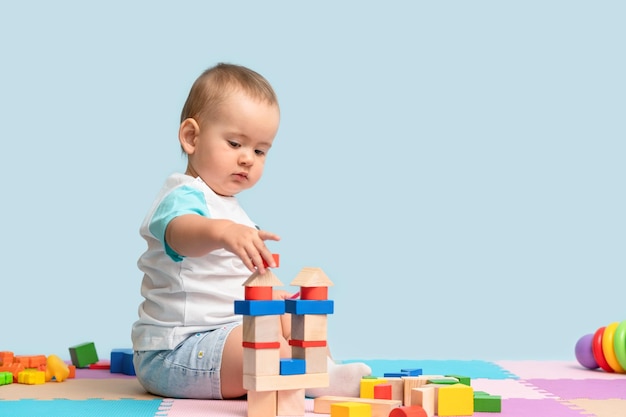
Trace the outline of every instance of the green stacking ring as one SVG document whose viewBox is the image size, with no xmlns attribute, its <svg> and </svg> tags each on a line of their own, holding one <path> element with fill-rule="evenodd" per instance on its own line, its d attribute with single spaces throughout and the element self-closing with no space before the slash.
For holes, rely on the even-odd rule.
<svg viewBox="0 0 626 417">
<path fill-rule="evenodd" d="M 626 320 L 623 320 L 617 327 L 614 334 L 614 347 L 615 355 L 618 361 L 622 368 L 626 369 Z"/>
</svg>

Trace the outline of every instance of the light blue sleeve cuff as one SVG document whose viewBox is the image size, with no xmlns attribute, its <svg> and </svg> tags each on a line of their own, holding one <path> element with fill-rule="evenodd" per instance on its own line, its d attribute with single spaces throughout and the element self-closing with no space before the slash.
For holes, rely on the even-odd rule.
<svg viewBox="0 0 626 417">
<path fill-rule="evenodd" d="M 208 211 L 205 197 L 203 193 L 197 189 L 189 186 L 181 186 L 170 193 L 163 199 L 157 208 L 149 224 L 149 229 L 153 236 L 163 244 L 166 253 L 173 261 L 178 262 L 182 261 L 184 257 L 175 252 L 165 241 L 165 231 L 170 221 L 176 217 L 186 214 L 197 214 L 208 218 L 210 216 Z"/>
</svg>

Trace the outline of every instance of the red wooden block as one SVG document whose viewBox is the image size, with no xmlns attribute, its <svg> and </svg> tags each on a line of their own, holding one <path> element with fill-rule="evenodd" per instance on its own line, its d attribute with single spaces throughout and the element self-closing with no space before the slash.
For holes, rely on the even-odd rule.
<svg viewBox="0 0 626 417">
<path fill-rule="evenodd" d="M 279 267 L 279 254 L 272 254 L 272 256 L 276 265 L 276 267 Z M 263 261 L 263 266 L 266 268 L 270 267 L 269 266 L 265 260 L 264 258 Z"/>
<path fill-rule="evenodd" d="M 428 417 L 426 411 L 420 406 L 415 405 L 413 406 L 404 406 L 395 408 L 389 413 L 389 417 Z"/>
<path fill-rule="evenodd" d="M 244 342 L 246 341 L 242 342 L 242 346 L 246 348 L 259 349 L 279 349 L 280 347 L 280 342 Z"/>
<path fill-rule="evenodd" d="M 94 370 L 98 369 L 102 370 L 106 370 L 110 369 L 110 360 L 101 360 L 96 363 L 92 364 L 89 365 L 89 369 L 94 369 Z"/>
<path fill-rule="evenodd" d="M 374 399 L 380 399 L 391 400 L 392 398 L 392 385 L 390 384 L 378 384 L 373 387 L 374 389 Z"/>
<path fill-rule="evenodd" d="M 326 340 L 316 341 L 309 341 L 297 340 L 291 339 L 293 340 L 289 340 L 289 345 L 299 347 L 305 348 L 308 347 L 323 347 L 327 346 L 327 342 Z"/>
<path fill-rule="evenodd" d="M 263 286 L 261 287 L 245 287 L 245 300 L 272 300 L 273 288 L 269 286 Z"/>
<path fill-rule="evenodd" d="M 328 300 L 328 287 L 301 287 L 301 294 L 300 298 L 303 300 Z"/>
</svg>

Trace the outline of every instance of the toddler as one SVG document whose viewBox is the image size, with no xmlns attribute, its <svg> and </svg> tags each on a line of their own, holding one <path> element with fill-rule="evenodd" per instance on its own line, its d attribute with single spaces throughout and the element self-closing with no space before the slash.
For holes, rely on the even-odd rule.
<svg viewBox="0 0 626 417">
<path fill-rule="evenodd" d="M 265 273 L 264 260 L 270 268 L 276 266 L 265 240 L 279 241 L 279 235 L 258 229 L 239 204 L 235 196 L 242 191 L 253 187 L 262 176 L 264 165 L 278 129 L 280 116 L 279 106 L 274 90 L 264 77 L 246 67 L 221 63 L 207 70 L 194 82 L 182 111 L 178 138 L 188 161 L 186 172 L 172 174 L 166 181 L 140 227 L 140 233 L 147 243 L 147 248 L 137 263 L 144 275 L 140 290 L 144 299 L 139 308 L 139 318 L 132 327 L 135 368 L 138 380 L 150 393 L 173 398 L 223 399 L 242 397 L 246 392 L 243 381 L 242 317 L 234 314 L 234 300 L 244 298 L 243 283 L 254 270 Z M 364 363 L 336 364 L 328 357 L 329 387 L 305 390 L 310 398 L 322 395 L 358 396 L 360 379 L 372 371 Z M 289 357 L 289 314 L 281 317 L 282 328 L 281 357 Z M 274 298 L 284 299 L 290 296 L 284 291 L 275 291 Z"/>
</svg>

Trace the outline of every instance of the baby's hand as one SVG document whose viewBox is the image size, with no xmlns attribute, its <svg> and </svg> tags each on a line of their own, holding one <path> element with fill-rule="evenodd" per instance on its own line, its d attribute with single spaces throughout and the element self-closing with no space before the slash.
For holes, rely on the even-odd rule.
<svg viewBox="0 0 626 417">
<path fill-rule="evenodd" d="M 254 272 L 256 268 L 260 274 L 265 274 L 264 259 L 269 267 L 277 267 L 271 253 L 264 243 L 265 240 L 279 241 L 280 237 L 273 233 L 234 223 L 224 229 L 222 238 L 224 242 L 224 248 L 232 252 L 241 258 L 244 264 L 250 271 Z"/>
</svg>

